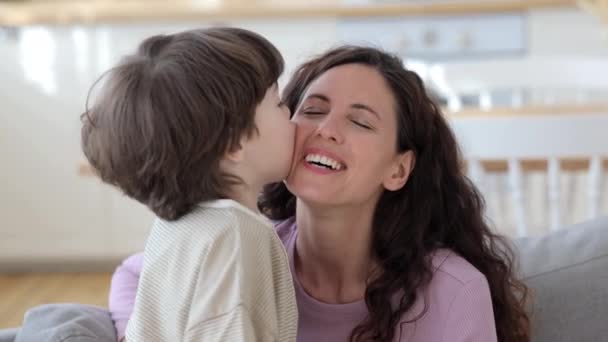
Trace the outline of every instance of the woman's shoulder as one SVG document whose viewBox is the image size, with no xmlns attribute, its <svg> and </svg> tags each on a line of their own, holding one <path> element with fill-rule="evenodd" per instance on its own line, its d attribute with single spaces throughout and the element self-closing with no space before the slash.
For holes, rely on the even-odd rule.
<svg viewBox="0 0 608 342">
<path fill-rule="evenodd" d="M 444 320 L 452 309 L 453 304 L 458 297 L 474 295 L 468 289 L 469 287 L 487 289 L 482 292 L 489 292 L 489 287 L 485 276 L 470 263 L 465 259 L 453 251 L 448 249 L 441 249 L 434 252 L 432 256 L 432 277 L 429 284 L 425 288 L 420 290 L 419 296 L 413 309 L 404 315 L 402 321 L 408 321 L 417 316 L 423 313 L 422 322 L 429 321 Z"/>
<path fill-rule="evenodd" d="M 432 257 L 433 276 L 425 291 L 421 291 L 413 310 L 403 315 L 399 328 L 399 338 L 395 341 L 444 341 L 446 336 L 451 336 L 451 341 L 463 341 L 467 339 L 458 337 L 462 334 L 471 332 L 483 337 L 474 341 L 496 341 L 492 302 L 488 283 L 485 276 L 468 261 L 453 251 L 445 249 L 435 251 Z"/>
<path fill-rule="evenodd" d="M 432 282 L 437 281 L 444 283 L 457 283 L 462 285 L 473 281 L 477 281 L 485 278 L 484 274 L 480 271 L 468 261 L 455 252 L 449 249 L 439 249 L 434 252 L 432 257 L 433 277 Z"/>
</svg>

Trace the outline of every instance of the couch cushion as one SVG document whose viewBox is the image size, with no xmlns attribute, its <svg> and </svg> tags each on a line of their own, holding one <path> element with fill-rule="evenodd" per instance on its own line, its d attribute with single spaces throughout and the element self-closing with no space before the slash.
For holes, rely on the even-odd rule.
<svg viewBox="0 0 608 342">
<path fill-rule="evenodd" d="M 608 341 L 608 264 L 608 216 L 563 229 L 541 237 L 520 238 L 515 241 L 520 267 L 520 272 L 530 291 L 531 298 L 529 308 L 533 326 L 533 342 L 551 342 L 566 341 L 587 342 Z"/>
<path fill-rule="evenodd" d="M 49 304 L 39 306 L 32 309 L 27 312 L 24 319 L 23 325 L 17 333 L 15 342 L 94 342 L 115 342 L 117 338 L 113 323 L 107 310 L 103 308 L 93 306 L 77 304 Z"/>
<path fill-rule="evenodd" d="M 9 329 L 0 329 L 0 342 L 14 342 L 18 331 L 20 329 L 16 328 L 11 328 Z"/>
</svg>

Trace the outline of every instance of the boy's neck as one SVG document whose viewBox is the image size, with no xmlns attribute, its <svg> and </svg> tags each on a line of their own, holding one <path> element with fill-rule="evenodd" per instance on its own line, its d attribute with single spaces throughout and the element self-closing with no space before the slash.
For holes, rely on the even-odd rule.
<svg viewBox="0 0 608 342">
<path fill-rule="evenodd" d="M 234 176 L 240 180 L 240 182 L 231 186 L 227 194 L 229 198 L 243 205 L 256 213 L 260 213 L 257 207 L 257 198 L 263 187 L 263 184 L 256 184 L 254 178 L 242 164 L 243 163 L 234 162 L 226 158 L 220 162 L 220 167 L 223 172 Z"/>
<path fill-rule="evenodd" d="M 229 197 L 233 200 L 240 203 L 254 212 L 259 213 L 257 204 L 258 195 L 262 189 L 252 188 L 245 184 L 241 184 L 236 186 L 235 186 L 229 194 Z"/>
</svg>

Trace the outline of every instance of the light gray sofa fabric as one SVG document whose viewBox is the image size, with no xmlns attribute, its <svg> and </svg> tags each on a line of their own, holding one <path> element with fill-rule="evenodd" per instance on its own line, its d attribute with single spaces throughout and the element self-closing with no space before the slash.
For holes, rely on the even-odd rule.
<svg viewBox="0 0 608 342">
<path fill-rule="evenodd" d="M 111 319 L 107 310 L 100 307 L 77 304 L 50 304 L 36 307 L 28 311 L 25 316 L 22 328 L 17 333 L 13 342 L 42 342 L 46 341 L 59 342 L 116 342 L 116 333 Z"/>
<path fill-rule="evenodd" d="M 18 331 L 20 329 L 16 328 L 12 328 L 8 329 L 1 329 L 0 332 L 0 342 L 14 342 Z"/>
<path fill-rule="evenodd" d="M 524 280 L 530 291 L 531 300 L 529 310 L 532 320 L 533 342 L 608 342 L 608 216 L 557 231 L 541 237 L 522 238 L 515 241 L 516 250 L 520 263 L 520 270 Z"/>
</svg>

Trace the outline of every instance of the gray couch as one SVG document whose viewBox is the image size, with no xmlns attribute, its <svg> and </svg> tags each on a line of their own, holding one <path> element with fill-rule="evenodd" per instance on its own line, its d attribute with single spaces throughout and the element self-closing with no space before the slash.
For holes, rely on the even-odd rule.
<svg viewBox="0 0 608 342">
<path fill-rule="evenodd" d="M 542 237 L 517 239 L 515 245 L 519 260 L 521 274 L 531 292 L 532 300 L 528 309 L 531 314 L 533 327 L 533 342 L 608 342 L 608 217 L 587 222 L 552 233 Z M 116 340 L 109 315 L 104 309 L 89 306 L 64 304 L 60 306 L 50 305 L 35 308 L 27 312 L 22 330 L 15 329 L 0 331 L 0 342 L 60 341 L 65 342 L 91 341 L 102 342 Z M 39 324 L 28 324 L 28 322 L 63 322 L 59 325 L 53 324 L 44 327 Z M 46 320 L 37 320 L 37 316 L 44 316 Z"/>
<path fill-rule="evenodd" d="M 533 342 L 608 342 L 608 216 L 554 232 L 539 238 L 524 238 L 515 241 L 518 253 L 522 276 L 530 290 L 532 299 L 529 309 L 532 318 L 533 330 Z"/>
</svg>

